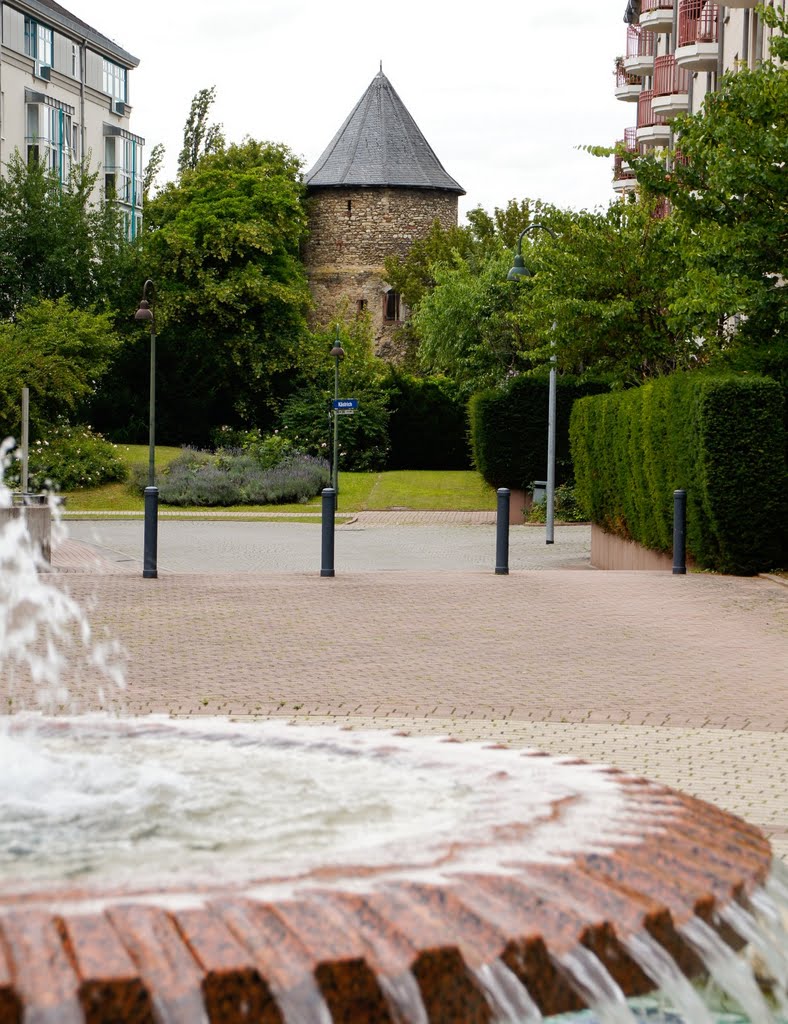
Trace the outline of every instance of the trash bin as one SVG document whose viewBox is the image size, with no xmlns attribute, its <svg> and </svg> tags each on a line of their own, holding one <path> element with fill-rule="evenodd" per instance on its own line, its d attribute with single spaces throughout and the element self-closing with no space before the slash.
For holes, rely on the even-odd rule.
<svg viewBox="0 0 788 1024">
<path fill-rule="evenodd" d="M 547 481 L 534 481 L 532 489 L 532 498 L 533 504 L 541 504 L 545 502 L 546 498 Z"/>
</svg>

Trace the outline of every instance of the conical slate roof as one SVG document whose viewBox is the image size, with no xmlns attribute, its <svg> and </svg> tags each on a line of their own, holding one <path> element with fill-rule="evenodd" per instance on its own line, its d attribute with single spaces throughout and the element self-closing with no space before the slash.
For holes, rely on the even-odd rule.
<svg viewBox="0 0 788 1024">
<path fill-rule="evenodd" d="M 306 176 L 306 184 L 311 187 L 402 187 L 443 190 L 465 195 L 464 189 L 447 173 L 381 69 L 320 158 Z"/>
</svg>

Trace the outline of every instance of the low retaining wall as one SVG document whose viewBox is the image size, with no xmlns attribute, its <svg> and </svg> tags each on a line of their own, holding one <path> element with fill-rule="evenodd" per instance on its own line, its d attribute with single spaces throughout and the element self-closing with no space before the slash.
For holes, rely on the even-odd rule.
<svg viewBox="0 0 788 1024">
<path fill-rule="evenodd" d="M 673 560 L 672 555 L 647 549 L 636 543 L 606 532 L 596 524 L 592 524 L 591 533 L 591 565 L 596 568 L 611 570 L 651 570 L 672 572 Z"/>
<path fill-rule="evenodd" d="M 42 557 L 47 563 L 51 563 L 51 509 L 47 506 L 17 506 L 9 508 L 0 508 L 0 530 L 4 528 L 5 524 L 20 517 L 25 517 L 27 528 L 33 542 L 38 546 Z"/>
</svg>

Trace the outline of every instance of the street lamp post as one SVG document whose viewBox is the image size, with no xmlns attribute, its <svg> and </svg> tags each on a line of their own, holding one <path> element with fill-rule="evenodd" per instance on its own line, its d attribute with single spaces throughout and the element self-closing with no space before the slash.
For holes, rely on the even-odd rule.
<svg viewBox="0 0 788 1024">
<path fill-rule="evenodd" d="M 551 350 L 549 382 L 548 429 L 546 507 L 546 544 L 554 544 L 555 463 L 556 459 L 556 359 L 554 334 L 556 326 L 553 322 L 551 330 Z M 552 229 L 541 223 L 531 223 L 519 234 L 514 262 L 507 275 L 507 280 L 513 281 L 532 276 L 532 272 L 526 267 L 522 255 L 522 242 L 525 235 L 536 230 L 544 230 L 554 238 L 558 237 Z"/>
<path fill-rule="evenodd" d="M 148 297 L 149 290 L 156 290 L 153 282 L 149 279 L 144 282 L 142 297 L 135 315 L 135 320 L 147 322 L 150 326 L 150 376 L 149 399 L 149 447 L 148 484 L 144 493 L 144 543 L 143 578 L 157 578 L 157 530 L 158 508 L 158 490 L 155 479 L 155 379 L 156 357 L 156 328 L 154 312 Z"/>
<path fill-rule="evenodd" d="M 332 487 L 335 493 L 335 502 L 338 495 L 338 421 L 339 411 L 338 407 L 339 393 L 339 363 L 345 356 L 345 352 L 340 343 L 339 327 L 337 325 L 335 342 L 330 354 L 334 359 L 334 400 L 333 447 L 332 470 Z"/>
</svg>

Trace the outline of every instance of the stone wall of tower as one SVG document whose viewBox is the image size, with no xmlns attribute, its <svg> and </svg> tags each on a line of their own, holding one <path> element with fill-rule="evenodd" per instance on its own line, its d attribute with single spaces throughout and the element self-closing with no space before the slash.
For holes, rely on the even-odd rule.
<svg viewBox="0 0 788 1024">
<path fill-rule="evenodd" d="M 396 361 L 398 353 L 394 337 L 408 311 L 401 306 L 399 322 L 385 320 L 386 297 L 389 287 L 384 278 L 384 259 L 390 255 L 406 255 L 414 241 L 426 237 L 436 218 L 445 229 L 458 225 L 458 196 L 448 191 L 401 188 L 329 188 L 310 190 L 310 233 L 303 252 L 314 304 L 312 323 L 317 326 L 328 322 L 338 309 L 352 313 L 365 307 L 372 316 L 376 353 Z"/>
</svg>

